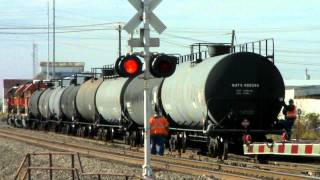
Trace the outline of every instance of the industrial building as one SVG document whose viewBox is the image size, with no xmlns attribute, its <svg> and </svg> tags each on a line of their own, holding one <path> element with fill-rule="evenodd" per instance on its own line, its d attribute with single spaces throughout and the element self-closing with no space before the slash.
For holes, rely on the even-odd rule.
<svg viewBox="0 0 320 180">
<path fill-rule="evenodd" d="M 301 110 L 302 114 L 302 115 L 310 113 L 319 113 L 320 115 L 320 80 L 288 80 L 286 81 L 285 82 L 286 90 L 285 99 L 286 103 L 287 103 L 289 99 L 294 99 L 296 104 L 297 108 Z"/>
<path fill-rule="evenodd" d="M 70 76 L 76 73 L 80 73 L 84 71 L 85 63 L 83 62 L 55 62 L 55 78 L 60 78 Z M 40 75 L 36 76 L 38 77 L 42 77 L 47 75 L 47 67 L 48 63 L 46 62 L 40 62 Z M 49 75 L 51 78 L 52 74 L 52 71 L 53 63 L 51 62 L 49 62 Z"/>
</svg>

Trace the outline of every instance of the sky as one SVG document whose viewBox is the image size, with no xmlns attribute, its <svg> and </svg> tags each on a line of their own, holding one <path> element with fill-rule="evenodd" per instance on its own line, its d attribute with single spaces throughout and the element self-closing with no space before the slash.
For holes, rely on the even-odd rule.
<svg viewBox="0 0 320 180">
<path fill-rule="evenodd" d="M 319 0 L 233 0 L 165 0 L 155 9 L 155 13 L 167 26 L 166 31 L 160 35 L 153 31 L 152 36 L 160 38 L 160 47 L 150 49 L 157 52 L 186 54 L 190 52 L 189 45 L 198 42 L 224 42 L 229 43 L 231 39 L 231 30 L 235 30 L 237 44 L 269 38 L 274 38 L 275 44 L 275 61 L 277 66 L 285 79 L 303 79 L 306 67 L 312 79 L 320 79 L 320 64 L 319 60 L 320 50 L 320 21 Z M 56 40 L 56 61 L 82 61 L 86 63 L 86 71 L 91 68 L 114 63 L 117 56 L 118 46 L 116 25 L 120 22 L 125 23 L 137 12 L 127 0 L 56 0 L 56 25 L 57 29 Z M 1 0 L 0 7 L 0 79 L 13 78 L 32 78 L 32 44 L 36 43 L 38 47 L 38 61 L 46 61 L 48 57 L 47 34 L 47 10 L 48 0 Z M 129 37 L 127 33 L 122 31 L 122 53 L 128 52 L 127 41 Z M 52 0 L 49 0 L 50 6 L 50 16 L 52 17 Z M 52 36 L 49 44 L 52 49 Z M 49 58 L 52 59 L 52 51 Z M 52 26 L 52 18 L 50 22 Z"/>
</svg>

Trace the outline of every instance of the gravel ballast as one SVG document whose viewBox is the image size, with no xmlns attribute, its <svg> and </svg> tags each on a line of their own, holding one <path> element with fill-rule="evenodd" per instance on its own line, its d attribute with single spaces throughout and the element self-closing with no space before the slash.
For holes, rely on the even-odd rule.
<svg viewBox="0 0 320 180">
<path fill-rule="evenodd" d="M 24 157 L 28 153 L 33 153 L 50 152 L 51 150 L 46 149 L 27 144 L 25 143 L 7 139 L 0 137 L 0 179 L 2 180 L 13 179 L 16 172 L 20 164 Z M 100 172 L 109 173 L 117 173 L 130 174 L 141 175 L 142 171 L 141 167 L 129 165 L 122 163 L 109 161 L 105 161 L 94 158 L 86 157 L 81 157 L 81 161 L 85 172 L 92 173 Z M 212 179 L 205 176 L 193 176 L 184 174 L 174 173 L 167 171 L 154 171 L 155 179 Z M 66 167 L 70 167 L 71 161 L 69 156 L 54 156 L 53 161 L 53 166 Z M 37 156 L 37 158 L 32 158 L 32 166 L 48 166 L 48 157 L 41 157 Z M 68 172 L 55 171 L 54 175 L 54 179 L 70 179 L 72 173 Z M 48 172 L 42 172 L 38 171 L 33 173 L 32 174 L 32 179 L 48 179 Z M 125 178 L 119 177 L 105 177 L 101 179 L 123 179 Z M 83 177 L 80 179 L 97 179 L 97 177 Z M 79 162 L 75 161 L 75 166 L 78 167 L 78 163 Z"/>
</svg>

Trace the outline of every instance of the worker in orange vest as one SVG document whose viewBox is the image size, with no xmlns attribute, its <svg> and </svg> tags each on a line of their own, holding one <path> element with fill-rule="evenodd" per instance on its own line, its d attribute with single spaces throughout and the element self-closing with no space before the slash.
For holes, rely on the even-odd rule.
<svg viewBox="0 0 320 180">
<path fill-rule="evenodd" d="M 283 124 L 287 132 L 288 137 L 287 138 L 289 141 L 291 137 L 291 131 L 295 121 L 297 117 L 297 109 L 295 105 L 294 106 L 294 102 L 291 98 L 289 101 L 289 105 L 284 104 L 284 107 L 282 113 L 283 113 L 285 117 L 285 122 L 284 120 Z"/>
<path fill-rule="evenodd" d="M 150 125 L 150 130 L 151 148 L 151 154 L 157 154 L 161 156 L 163 156 L 164 152 L 164 147 L 165 141 L 168 135 L 169 124 L 167 119 L 163 116 L 160 116 L 158 112 L 156 112 L 153 117 L 151 117 L 149 121 Z M 158 145 L 158 149 L 157 147 Z"/>
</svg>

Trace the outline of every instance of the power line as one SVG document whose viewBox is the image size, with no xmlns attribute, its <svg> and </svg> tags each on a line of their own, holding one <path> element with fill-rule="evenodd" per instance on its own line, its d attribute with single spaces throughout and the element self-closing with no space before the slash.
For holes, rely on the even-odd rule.
<svg viewBox="0 0 320 180">
<path fill-rule="evenodd" d="M 180 39 L 187 40 L 195 42 L 195 41 L 198 42 L 202 42 L 206 43 L 209 42 L 204 40 L 192 38 L 184 36 L 176 35 L 169 33 L 165 33 L 162 35 L 174 38 L 176 38 Z"/>
<path fill-rule="evenodd" d="M 97 28 L 95 29 L 82 29 L 76 30 L 62 31 L 54 32 L 56 33 L 62 34 L 67 33 L 85 32 L 96 31 L 113 30 L 114 30 L 116 29 L 104 28 Z M 34 34 L 48 34 L 48 32 L 0 32 L 0 34 L 13 35 L 17 35 Z M 51 35 L 53 32 L 50 32 Z"/>
<path fill-rule="evenodd" d="M 320 66 L 320 64 L 316 63 L 302 63 L 291 61 L 275 61 L 275 63 L 283 64 L 298 65 L 313 66 Z"/>
<path fill-rule="evenodd" d="M 180 47 L 185 48 L 191 48 L 189 46 L 183 45 L 175 42 L 169 41 L 162 39 L 161 40 L 161 41 L 166 43 L 169 44 Z"/>
<path fill-rule="evenodd" d="M 113 25 L 117 23 L 114 22 L 111 22 L 107 23 L 103 23 L 93 24 L 77 25 L 63 26 L 59 26 L 55 28 L 57 29 L 74 28 L 91 27 L 98 26 Z M 0 30 L 37 30 L 48 29 L 48 27 L 46 26 L 34 27 L 36 26 L 32 27 L 28 26 L 30 27 L 0 27 Z"/>
</svg>

